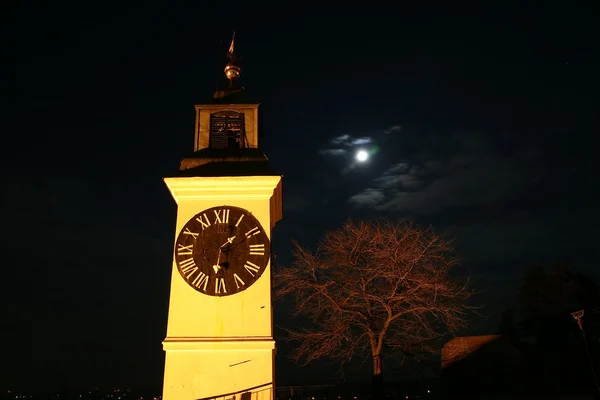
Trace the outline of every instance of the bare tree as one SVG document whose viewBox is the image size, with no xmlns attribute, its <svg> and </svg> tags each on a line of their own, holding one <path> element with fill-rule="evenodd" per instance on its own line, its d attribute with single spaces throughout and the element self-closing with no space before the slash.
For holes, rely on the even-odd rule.
<svg viewBox="0 0 600 400">
<path fill-rule="evenodd" d="M 374 378 L 382 379 L 383 369 L 382 355 L 396 353 L 399 357 L 434 352 L 436 339 L 466 326 L 468 313 L 472 308 L 467 304 L 472 292 L 467 286 L 468 280 L 453 276 L 453 268 L 458 265 L 451 243 L 429 228 L 420 228 L 413 223 L 367 222 L 355 223 L 349 220 L 339 230 L 329 233 L 319 245 L 316 253 L 312 253 L 294 242 L 294 261 L 291 266 L 280 268 L 275 275 L 275 297 L 280 298 L 290 295 L 295 299 L 294 315 L 309 318 L 310 322 L 305 327 L 288 330 L 289 339 L 300 343 L 292 357 L 304 365 L 322 357 L 338 360 L 344 363 L 353 357 L 372 358 Z"/>
</svg>

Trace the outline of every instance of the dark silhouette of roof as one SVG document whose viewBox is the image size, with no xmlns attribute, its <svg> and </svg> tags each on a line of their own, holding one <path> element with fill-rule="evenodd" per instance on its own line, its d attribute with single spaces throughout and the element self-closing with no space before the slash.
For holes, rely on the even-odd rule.
<svg viewBox="0 0 600 400">
<path fill-rule="evenodd" d="M 273 172 L 269 164 L 268 158 L 258 149 L 254 148 L 241 148 L 217 149 L 205 148 L 188 155 L 182 159 L 179 171 L 178 171 L 170 177 L 178 177 L 201 176 L 211 177 L 220 176 L 257 176 L 280 175 Z"/>
<path fill-rule="evenodd" d="M 574 394 L 579 393 L 590 393 L 594 388 L 593 381 L 581 342 L 579 347 L 571 348 L 566 351 L 561 349 L 550 349 L 522 341 L 509 339 L 500 335 L 481 335 L 483 336 L 456 337 L 444 345 L 442 352 L 442 367 L 441 376 L 444 382 L 445 389 L 448 394 L 519 393 L 551 394 L 564 393 Z M 538 398 L 550 398 L 546 395 Z"/>
<path fill-rule="evenodd" d="M 233 88 L 225 88 L 217 89 L 213 94 L 213 95 L 207 103 L 208 104 L 256 104 L 260 102 L 252 100 L 248 94 L 244 87 L 235 87 Z"/>
</svg>

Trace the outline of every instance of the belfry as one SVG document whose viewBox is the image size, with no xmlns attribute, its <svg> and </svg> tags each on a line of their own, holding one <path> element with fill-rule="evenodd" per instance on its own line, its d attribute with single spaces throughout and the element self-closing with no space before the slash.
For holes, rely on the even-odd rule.
<svg viewBox="0 0 600 400">
<path fill-rule="evenodd" d="M 229 82 L 228 87 L 216 90 L 208 104 L 196 105 L 194 151 L 183 158 L 178 171 L 164 180 L 178 206 L 175 234 L 167 329 L 163 347 L 166 352 L 163 393 L 163 400 L 235 399 L 270 400 L 274 399 L 274 354 L 271 264 L 271 229 L 282 217 L 281 175 L 274 174 L 259 146 L 259 104 L 247 101 L 245 90 L 236 84 L 241 72 L 235 52 L 235 35 L 230 45 L 224 71 Z"/>
</svg>

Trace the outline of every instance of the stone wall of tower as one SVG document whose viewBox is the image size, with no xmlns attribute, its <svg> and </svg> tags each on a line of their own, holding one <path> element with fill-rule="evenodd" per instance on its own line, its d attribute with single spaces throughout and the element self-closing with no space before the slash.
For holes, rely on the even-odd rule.
<svg viewBox="0 0 600 400">
<path fill-rule="evenodd" d="M 231 296 L 219 297 L 207 296 L 194 290 L 183 281 L 173 260 L 167 331 L 167 336 L 163 342 L 163 348 L 166 352 L 163 392 L 163 400 L 188 400 L 208 398 L 231 399 L 234 395 L 238 400 L 243 393 L 248 393 L 251 400 L 274 400 L 274 362 L 275 342 L 273 338 L 271 295 L 271 262 L 267 264 L 259 280 L 246 290 Z M 246 176 L 234 177 L 221 176 L 217 177 L 177 177 L 165 178 L 165 182 L 178 205 L 175 235 L 180 231 L 186 222 L 201 210 L 224 204 L 243 208 L 254 214 L 270 238 L 272 226 L 282 217 L 281 176 Z"/>
</svg>

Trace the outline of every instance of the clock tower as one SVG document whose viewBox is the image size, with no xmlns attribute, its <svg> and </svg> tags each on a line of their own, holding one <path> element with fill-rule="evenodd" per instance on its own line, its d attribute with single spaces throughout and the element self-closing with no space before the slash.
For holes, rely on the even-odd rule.
<svg viewBox="0 0 600 400">
<path fill-rule="evenodd" d="M 266 156 L 259 150 L 258 112 L 259 104 L 247 101 L 244 89 L 235 85 L 240 73 L 232 40 L 224 73 L 229 81 L 228 87 L 215 92 L 209 104 L 196 105 L 194 152 L 184 157 L 177 172 L 164 180 L 178 206 L 173 255 L 167 334 L 162 346 L 166 353 L 163 392 L 163 400 L 233 399 L 272 400 L 274 396 L 274 365 L 275 343 L 273 337 L 272 290 L 270 246 L 272 228 L 282 217 L 281 176 L 271 172 Z"/>
</svg>

